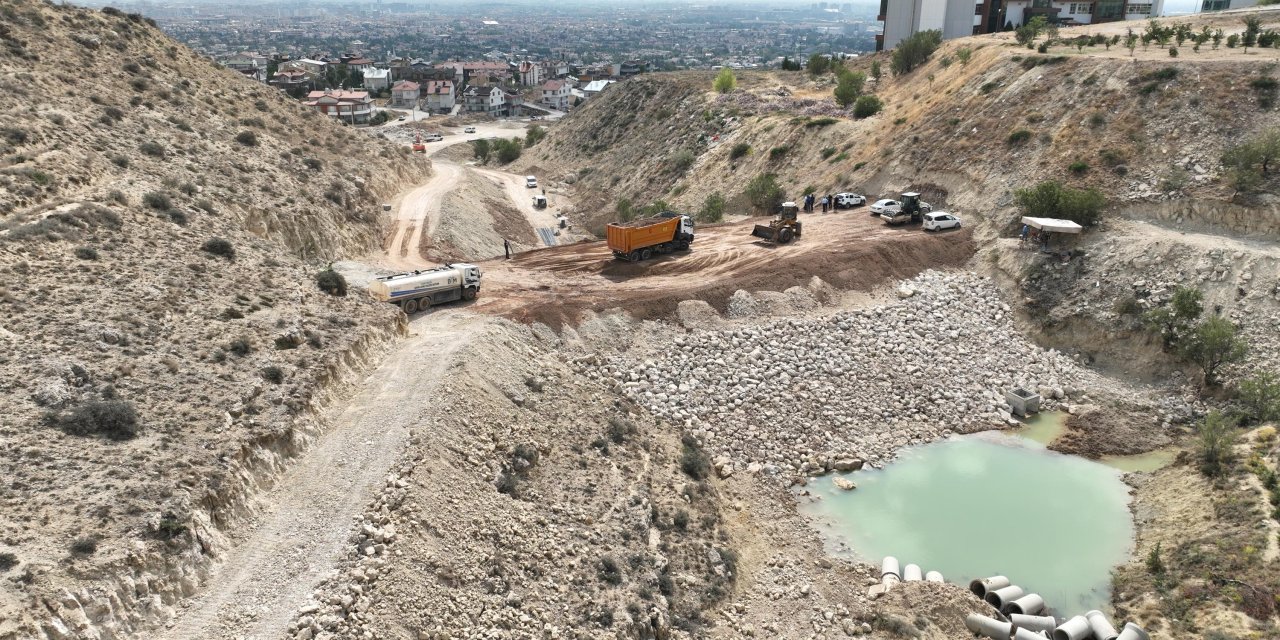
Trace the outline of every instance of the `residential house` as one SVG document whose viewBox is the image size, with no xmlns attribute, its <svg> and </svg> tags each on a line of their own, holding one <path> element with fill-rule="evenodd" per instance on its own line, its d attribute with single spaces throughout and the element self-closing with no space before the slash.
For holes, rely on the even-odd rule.
<svg viewBox="0 0 1280 640">
<path fill-rule="evenodd" d="M 353 75 L 375 67 L 373 60 L 366 58 L 352 58 L 346 61 L 346 64 Z"/>
<path fill-rule="evenodd" d="M 548 60 L 541 63 L 544 78 L 552 79 L 559 78 L 564 78 L 570 74 L 570 66 L 565 60 Z"/>
<path fill-rule="evenodd" d="M 511 91 L 503 90 L 503 108 L 501 111 L 501 115 L 513 116 L 518 114 L 524 105 L 523 96 L 517 91 Z"/>
<path fill-rule="evenodd" d="M 303 104 L 330 116 L 352 124 L 363 124 L 368 122 L 373 112 L 373 102 L 367 91 L 325 90 L 327 91 L 313 91 L 308 94 L 308 101 Z"/>
<path fill-rule="evenodd" d="M 386 69 L 369 68 L 362 70 L 363 80 L 363 86 L 367 89 L 374 91 L 380 91 L 386 89 L 390 86 L 390 71 Z"/>
<path fill-rule="evenodd" d="M 420 86 L 418 83 L 406 80 L 399 80 L 392 85 L 391 96 L 391 106 L 407 108 L 416 108 L 420 95 Z"/>
<path fill-rule="evenodd" d="M 301 69 L 285 69 L 277 71 L 269 81 L 271 85 L 288 92 L 295 96 L 301 95 L 295 92 L 311 84 L 311 79 L 305 71 Z"/>
<path fill-rule="evenodd" d="M 223 59 L 222 64 L 228 68 L 256 81 L 266 83 L 268 79 L 266 75 L 268 62 L 268 58 L 257 54 L 247 53 L 238 53 Z"/>
<path fill-rule="evenodd" d="M 304 58 L 279 65 L 281 68 L 285 68 L 285 65 L 291 65 L 295 68 L 300 68 L 316 77 L 323 76 L 329 63 L 318 60 Z"/>
<path fill-rule="evenodd" d="M 512 77 L 512 67 L 505 62 L 487 61 L 454 61 L 435 65 L 439 69 L 452 69 L 455 74 L 455 84 L 460 85 L 470 84 L 475 77 L 489 77 L 504 80 Z"/>
<path fill-rule="evenodd" d="M 585 85 L 582 89 L 583 93 L 586 99 L 593 98 L 606 88 L 609 85 L 615 82 L 611 80 L 595 80 Z"/>
<path fill-rule="evenodd" d="M 518 81 L 522 86 L 536 86 L 540 84 L 543 76 L 542 72 L 543 70 L 539 64 L 526 60 L 519 63 L 517 67 Z"/>
<path fill-rule="evenodd" d="M 430 112 L 450 113 L 456 104 L 456 85 L 450 80 L 431 80 L 426 82 L 423 93 L 427 103 L 426 107 Z"/>
<path fill-rule="evenodd" d="M 541 103 L 549 108 L 564 111 L 568 109 L 570 97 L 570 88 L 568 83 L 562 80 L 549 80 L 542 85 L 541 90 Z"/>
<path fill-rule="evenodd" d="M 463 93 L 464 101 L 464 107 L 467 112 L 484 113 L 495 116 L 500 115 L 506 108 L 506 94 L 502 89 L 496 86 L 483 87 L 476 85 L 472 85 Z"/>
</svg>

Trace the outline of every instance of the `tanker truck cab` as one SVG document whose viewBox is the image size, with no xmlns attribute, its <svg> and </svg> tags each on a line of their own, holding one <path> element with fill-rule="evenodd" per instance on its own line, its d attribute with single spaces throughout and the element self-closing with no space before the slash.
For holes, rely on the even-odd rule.
<svg viewBox="0 0 1280 640">
<path fill-rule="evenodd" d="M 397 305 L 407 314 L 424 311 L 433 305 L 459 300 L 475 300 L 480 289 L 481 269 L 473 264 L 460 263 L 446 265 L 433 269 L 416 271 L 377 278 L 370 285 L 370 291 L 376 298 Z"/>
</svg>

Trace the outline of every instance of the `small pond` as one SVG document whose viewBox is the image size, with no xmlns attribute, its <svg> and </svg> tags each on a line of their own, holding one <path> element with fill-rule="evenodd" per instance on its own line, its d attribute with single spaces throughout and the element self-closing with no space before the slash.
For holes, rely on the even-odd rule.
<svg viewBox="0 0 1280 640">
<path fill-rule="evenodd" d="M 973 578 L 1003 573 L 1028 591 L 1041 594 L 1051 608 L 1068 615 L 1106 606 L 1110 597 L 1110 569 L 1128 559 L 1134 530 L 1128 507 L 1128 490 L 1117 467 L 1050 451 L 1042 443 L 1051 441 L 1062 419 L 1050 414 L 1027 427 L 1025 436 L 994 432 L 954 438 L 902 451 L 896 461 L 880 471 L 871 469 L 844 475 L 859 486 L 848 493 L 835 488 L 830 477 L 816 479 L 808 488 L 822 499 L 802 504 L 802 510 L 818 522 L 834 553 L 853 555 L 877 565 L 885 554 L 944 574 L 948 582 L 965 584 Z M 1160 465 L 1144 459 L 1139 466 Z"/>
</svg>

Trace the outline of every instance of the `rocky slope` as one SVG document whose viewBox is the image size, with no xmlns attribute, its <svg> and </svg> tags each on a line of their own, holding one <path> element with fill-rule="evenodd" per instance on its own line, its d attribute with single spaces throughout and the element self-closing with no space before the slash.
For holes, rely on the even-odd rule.
<svg viewBox="0 0 1280 640">
<path fill-rule="evenodd" d="M 369 251 L 382 240 L 377 206 L 403 182 L 425 175 L 428 165 L 305 111 L 262 86 L 215 67 L 167 38 L 140 16 L 18 0 L 0 2 L 0 103 L 10 115 L 0 127 L 0 341 L 0 512 L 0 637 L 105 633 L 128 634 L 158 623 L 179 598 L 195 589 L 203 570 L 226 543 L 225 530 L 255 509 L 249 498 L 325 427 L 316 412 L 401 329 L 396 314 L 359 296 L 335 297 L 319 290 L 315 277 L 326 259 Z"/>
</svg>

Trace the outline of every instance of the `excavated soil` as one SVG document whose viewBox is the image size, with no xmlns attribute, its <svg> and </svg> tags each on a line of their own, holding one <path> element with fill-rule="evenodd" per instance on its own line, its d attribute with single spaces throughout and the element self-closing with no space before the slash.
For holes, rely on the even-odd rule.
<svg viewBox="0 0 1280 640">
<path fill-rule="evenodd" d="M 1166 430 L 1160 429 L 1160 420 L 1156 415 L 1110 407 L 1091 407 L 1084 411 L 1071 415 L 1066 422 L 1068 430 L 1050 445 L 1051 449 L 1064 453 L 1095 459 L 1108 455 L 1133 455 L 1143 453 L 1169 445 L 1171 441 Z"/>
<path fill-rule="evenodd" d="M 780 290 L 805 285 L 815 276 L 843 290 L 867 290 L 892 280 L 908 278 L 925 269 L 955 267 L 965 264 L 976 250 L 968 230 L 936 234 L 922 232 L 918 226 L 889 227 L 863 209 L 835 214 L 803 215 L 804 236 L 788 245 L 774 245 L 748 235 L 761 218 L 700 227 L 691 252 L 666 255 L 639 264 L 616 260 L 604 242 L 592 242 L 528 252 L 511 259 L 484 263 L 487 290 L 476 308 L 524 322 L 541 322 L 553 327 L 576 323 L 585 312 L 620 308 L 642 319 L 671 316 L 682 300 L 704 300 L 722 313 L 736 290 Z"/>
</svg>

